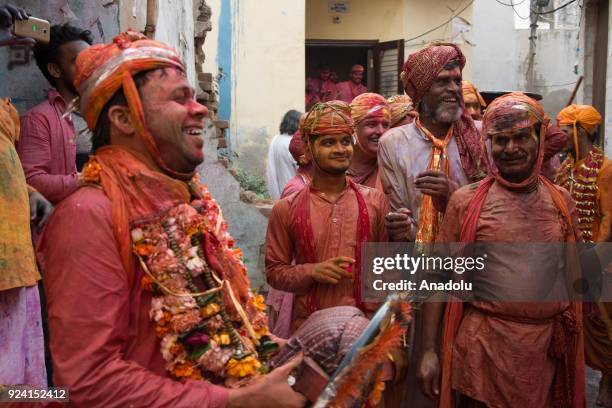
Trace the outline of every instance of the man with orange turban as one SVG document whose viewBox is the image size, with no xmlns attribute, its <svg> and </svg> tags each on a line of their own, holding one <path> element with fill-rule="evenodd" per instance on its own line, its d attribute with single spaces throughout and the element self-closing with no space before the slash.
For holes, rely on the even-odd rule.
<svg viewBox="0 0 612 408">
<path fill-rule="evenodd" d="M 350 73 L 350 79 L 339 83 L 335 85 L 337 98 L 338 99 L 350 104 L 354 98 L 361 94 L 368 92 L 367 87 L 362 84 L 365 68 L 361 65 L 357 64 L 352 66 Z"/>
<path fill-rule="evenodd" d="M 464 80 L 462 84 L 464 105 L 473 120 L 481 120 L 482 116 L 482 111 L 487 105 L 483 98 L 480 94 L 478 90 L 470 81 Z"/>
<path fill-rule="evenodd" d="M 556 177 L 555 182 L 567 189 L 575 200 L 579 218 L 579 227 L 586 242 L 600 242 L 610 236 L 612 225 L 612 160 L 605 157 L 602 149 L 594 144 L 598 126 L 602 123 L 602 117 L 593 106 L 573 104 L 560 111 L 556 119 L 562 131 L 570 137 L 566 150 L 569 154 Z M 601 406 L 612 406 L 612 303 L 585 304 L 585 350 L 587 363 L 593 368 L 602 372 L 598 401 Z"/>
<path fill-rule="evenodd" d="M 40 298 L 37 283 L 41 278 L 37 266 L 31 238 L 31 223 L 40 229 L 53 209 L 51 205 L 39 192 L 27 185 L 23 168 L 16 150 L 15 144 L 19 138 L 20 128 L 19 113 L 8 99 L 0 98 L 0 311 L 0 387 L 27 384 L 38 389 L 47 387 Z M 10 5 L 0 6 L 0 46 L 15 45 L 32 45 L 33 39 L 12 37 L 10 33 L 13 21 L 26 20 L 28 16 L 25 10 Z"/>
<path fill-rule="evenodd" d="M 207 109 L 195 100 L 194 90 L 188 83 L 183 64 L 177 51 L 132 31 L 118 35 L 111 44 L 96 45 L 78 54 L 75 85 L 79 89 L 81 109 L 93 134 L 94 154 L 83 170 L 87 184 L 65 199 L 57 208 L 41 238 L 38 248 L 45 278 L 55 385 L 69 387 L 71 405 L 91 407 L 128 406 L 168 407 L 303 406 L 305 398 L 291 389 L 287 383 L 288 375 L 300 362 L 298 358 L 263 377 L 259 371 L 274 345 L 269 340 L 264 300 L 251 292 L 240 249 L 235 248 L 219 207 L 194 172 L 203 159 L 203 130 Z"/>
<path fill-rule="evenodd" d="M 361 243 L 370 241 L 375 242 L 386 241 L 384 218 L 387 211 L 386 202 L 381 192 L 355 183 L 346 175 L 353 153 L 353 135 L 354 127 L 350 106 L 340 100 L 317 104 L 305 115 L 301 128 L 305 144 L 306 155 L 313 163 L 312 183 L 295 193 L 275 203 L 270 216 L 266 240 L 266 277 L 272 288 L 295 293 L 292 330 L 298 329 L 314 311 L 337 306 L 355 306 L 367 312 L 373 311 L 364 302 L 361 294 L 360 273 Z"/>
<path fill-rule="evenodd" d="M 408 95 L 395 95 L 387 99 L 387 102 L 391 111 L 391 115 L 390 128 L 398 127 L 409 124 L 413 122 L 416 114 L 412 100 Z"/>
<path fill-rule="evenodd" d="M 460 188 L 451 197 L 437 241 L 441 243 L 505 243 L 501 246 L 487 245 L 486 250 L 488 258 L 483 269 L 478 272 L 478 284 L 469 301 L 444 303 L 425 302 L 423 310 L 425 325 L 422 332 L 423 350 L 418 370 L 424 392 L 433 399 L 439 398 L 439 406 L 445 408 L 456 406 L 455 400 L 468 407 L 585 407 L 585 387 L 581 303 L 567 301 L 569 293 L 560 293 L 559 297 L 534 303 L 534 299 L 541 299 L 538 282 L 548 285 L 557 282 L 560 288 L 571 288 L 578 271 L 565 250 L 555 250 L 555 243 L 574 242 L 579 238 L 575 206 L 569 194 L 540 174 L 546 142 L 557 130 L 550 125 L 542 107 L 534 100 L 520 93 L 511 93 L 494 100 L 485 112 L 482 129 L 491 141 L 493 162 L 490 175 L 478 183 Z M 549 247 L 524 261 L 524 243 L 549 243 Z"/>
<path fill-rule="evenodd" d="M 378 189 L 382 192 L 382 187 L 378 174 L 378 166 L 377 159 L 379 140 L 388 129 L 390 125 L 391 113 L 388 103 L 383 96 L 375 93 L 365 93 L 354 98 L 350 105 L 352 118 L 355 126 L 355 146 L 350 168 L 348 169 L 347 174 L 355 183 Z"/>
</svg>

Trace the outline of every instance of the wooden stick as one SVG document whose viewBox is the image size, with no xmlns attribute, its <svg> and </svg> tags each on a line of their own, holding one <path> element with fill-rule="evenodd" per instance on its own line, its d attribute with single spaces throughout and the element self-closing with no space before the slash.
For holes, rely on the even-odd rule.
<svg viewBox="0 0 612 408">
<path fill-rule="evenodd" d="M 585 77 L 581 75 L 578 79 L 575 86 L 573 91 L 568 102 L 567 101 L 566 107 L 572 104 L 577 93 L 578 89 L 582 82 L 584 78 Z"/>
</svg>

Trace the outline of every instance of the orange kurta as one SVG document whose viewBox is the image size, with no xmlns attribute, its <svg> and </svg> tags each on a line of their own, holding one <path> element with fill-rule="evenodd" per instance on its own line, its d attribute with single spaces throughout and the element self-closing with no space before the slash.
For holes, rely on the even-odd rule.
<svg viewBox="0 0 612 408">
<path fill-rule="evenodd" d="M 569 302 L 527 303 L 473 302 L 467 305 L 452 348 L 451 385 L 454 390 L 486 404 L 490 407 L 518 407 L 543 408 L 552 406 L 552 389 L 556 368 L 555 360 L 549 356 L 548 350 L 553 336 L 553 318 L 569 308 Z M 541 183 L 535 191 L 524 193 L 513 192 L 494 182 L 486 197 L 477 226 L 475 242 L 564 242 L 568 226 L 560 221 L 561 216 L 549 192 Z M 500 290 L 529 290 L 533 285 L 516 278 L 521 274 L 520 265 L 521 253 L 514 247 L 503 248 L 493 246 L 488 252 L 487 268 L 474 279 L 475 284 L 482 281 Z M 459 242 L 462 225 L 468 205 L 476 190 L 476 184 L 460 188 L 451 198 L 437 242 Z M 558 273 L 559 254 L 550 252 L 541 256 L 541 281 L 553 282 Z M 562 193 L 576 225 L 576 211 L 570 196 L 564 189 Z M 524 287 L 516 288 L 517 281 L 524 283 Z"/>
<path fill-rule="evenodd" d="M 30 217 L 28 188 L 23 170 L 15 146 L 20 130 L 18 113 L 8 100 L 0 99 L 0 291 L 15 288 L 35 285 L 40 278 L 32 245 L 30 226 Z"/>
<path fill-rule="evenodd" d="M 293 308 L 293 330 L 299 327 L 308 316 L 307 295 L 315 283 L 311 277 L 314 263 L 305 263 L 304 255 L 297 250 L 296 237 L 297 237 L 295 220 L 298 209 L 295 201 L 296 193 L 276 203 L 270 216 L 266 240 L 266 276 L 269 284 L 274 288 L 297 294 Z M 321 262 L 331 258 L 340 256 L 355 257 L 356 238 L 358 215 L 358 206 L 355 192 L 347 186 L 335 204 L 322 194 L 310 189 L 310 212 L 313 229 L 317 261 Z M 377 190 L 358 185 L 367 207 L 370 227 L 369 239 L 373 242 L 387 241 L 384 219 L 387 212 L 387 205 L 383 194 Z M 320 309 L 336 306 L 355 305 L 353 281 L 345 279 L 336 285 L 318 284 L 316 303 Z"/>
</svg>

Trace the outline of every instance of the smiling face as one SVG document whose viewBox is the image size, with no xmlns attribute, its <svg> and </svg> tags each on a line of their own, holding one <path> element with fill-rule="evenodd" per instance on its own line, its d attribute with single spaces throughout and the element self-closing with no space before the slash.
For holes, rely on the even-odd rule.
<svg viewBox="0 0 612 408">
<path fill-rule="evenodd" d="M 351 71 L 350 77 L 351 81 L 355 84 L 361 84 L 364 74 L 364 70 L 359 68 Z"/>
<path fill-rule="evenodd" d="M 166 166 L 175 171 L 185 173 L 193 172 L 198 165 L 203 162 L 203 136 L 204 120 L 208 112 L 207 108 L 196 101 L 194 90 L 188 83 L 185 73 L 178 69 L 172 68 L 155 70 L 149 74 L 148 81 L 140 90 L 147 125 L 156 143 L 162 159 Z"/>
<path fill-rule="evenodd" d="M 314 139 L 310 139 L 307 147 L 313 160 L 312 161 L 315 165 L 325 172 L 333 174 L 343 174 L 348 170 L 353 153 L 353 143 L 351 134 L 341 134 L 339 135 L 322 135 Z"/>
<path fill-rule="evenodd" d="M 359 147 L 368 154 L 373 156 L 377 155 L 379 145 L 378 143 L 380 138 L 389 128 L 390 124 L 388 120 L 381 116 L 377 117 L 370 117 L 363 120 L 356 126 L 356 136 L 358 140 Z"/>
<path fill-rule="evenodd" d="M 465 108 L 472 118 L 474 120 L 482 120 L 482 112 L 480 103 L 476 95 L 472 93 L 464 93 L 463 96 Z"/>
<path fill-rule="evenodd" d="M 524 128 L 491 134 L 490 135 L 492 142 L 492 153 L 493 159 L 502 177 L 508 181 L 517 183 L 526 180 L 531 174 L 537 159 L 539 143 L 539 139 L 533 126 Z"/>
<path fill-rule="evenodd" d="M 428 92 L 424 96 L 421 102 L 421 114 L 430 118 L 439 123 L 451 123 L 457 121 L 461 117 L 462 111 L 461 105 L 462 95 L 462 75 L 460 67 L 458 66 L 448 70 L 442 70 L 434 81 Z"/>
</svg>

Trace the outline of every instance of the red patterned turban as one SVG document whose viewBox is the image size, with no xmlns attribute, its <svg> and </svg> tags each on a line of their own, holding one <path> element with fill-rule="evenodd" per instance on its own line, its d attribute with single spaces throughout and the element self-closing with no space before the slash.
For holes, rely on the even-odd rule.
<svg viewBox="0 0 612 408">
<path fill-rule="evenodd" d="M 391 111 L 391 115 L 390 126 L 393 127 L 402 121 L 409 114 L 414 111 L 414 105 L 412 99 L 407 95 L 396 95 L 387 99 Z"/>
<path fill-rule="evenodd" d="M 328 102 L 322 102 L 315 104 L 307 114 L 305 114 L 300 130 L 304 138 L 312 136 L 327 135 L 352 134 L 354 130 L 354 122 L 351 116 L 351 110 L 349 105 L 342 101 L 335 100 Z"/>
<path fill-rule="evenodd" d="M 434 43 L 419 51 L 410 55 L 405 63 L 400 77 L 403 83 L 406 94 L 411 97 L 416 105 L 428 91 L 436 78 L 446 65 L 453 60 L 458 60 L 460 69 L 463 70 L 466 60 L 464 55 L 458 46 L 448 43 Z"/>
</svg>

